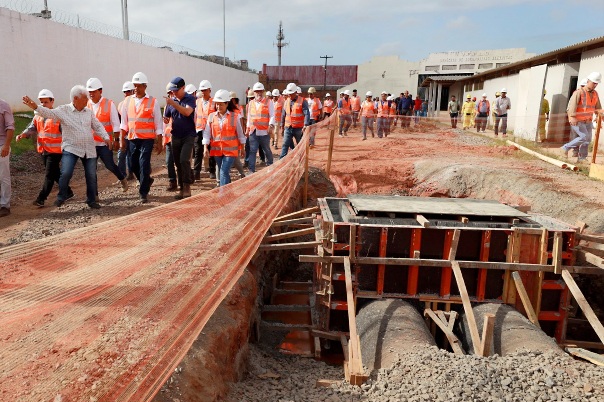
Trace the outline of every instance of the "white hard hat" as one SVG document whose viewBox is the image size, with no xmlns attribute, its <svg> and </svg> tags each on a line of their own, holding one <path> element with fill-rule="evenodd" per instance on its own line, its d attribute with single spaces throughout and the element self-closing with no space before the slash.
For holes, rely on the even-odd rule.
<svg viewBox="0 0 604 402">
<path fill-rule="evenodd" d="M 382 91 L 381 94 L 382 95 L 386 95 L 389 94 L 385 91 Z"/>
<path fill-rule="evenodd" d="M 344 93 L 344 95 L 346 95 L 350 96 L 351 95 L 350 90 L 346 90 L 342 93 Z"/>
<path fill-rule="evenodd" d="M 507 93 L 507 89 L 506 88 L 502 88 L 500 92 L 503 93 Z"/>
<path fill-rule="evenodd" d="M 123 85 L 122 92 L 129 91 L 131 91 L 135 89 L 135 88 L 132 82 L 130 81 L 125 81 Z"/>
<path fill-rule="evenodd" d="M 301 94 L 302 92 L 301 88 L 298 86 L 296 86 L 296 93 Z"/>
<path fill-rule="evenodd" d="M 265 89 L 263 84 L 259 82 L 256 82 L 253 86 L 253 91 L 264 91 L 264 89 Z"/>
<path fill-rule="evenodd" d="M 211 89 L 212 87 L 211 83 L 207 80 L 202 80 L 200 83 L 199 88 L 200 92 L 202 90 Z"/>
<path fill-rule="evenodd" d="M 189 94 L 191 94 L 195 93 L 197 89 L 196 88 L 194 84 L 188 84 L 185 88 L 185 92 Z"/>
<path fill-rule="evenodd" d="M 38 99 L 49 98 L 54 99 L 54 95 L 53 94 L 50 90 L 46 89 L 42 89 L 39 93 L 38 95 Z"/>
<path fill-rule="evenodd" d="M 601 77 L 602 79 L 601 73 L 597 72 L 593 72 L 589 74 L 587 78 L 588 80 L 597 84 L 599 84 L 601 81 Z"/>
<path fill-rule="evenodd" d="M 272 96 L 280 96 L 280 93 L 278 89 L 274 89 L 272 92 Z"/>
<path fill-rule="evenodd" d="M 371 91 L 367 91 L 366 93 L 366 97 L 370 97 L 374 95 L 372 93 Z"/>
<path fill-rule="evenodd" d="M 265 95 L 268 97 L 272 97 L 273 96 L 271 91 L 267 91 Z"/>
<path fill-rule="evenodd" d="M 326 93 L 325 97 L 330 97 L 332 96 L 328 93 Z"/>
<path fill-rule="evenodd" d="M 255 94 L 253 90 L 252 89 L 249 89 L 248 93 L 247 91 L 247 98 L 254 98 L 255 96 Z"/>
<path fill-rule="evenodd" d="M 311 93 L 316 93 L 316 91 L 315 87 L 310 87 L 308 90 L 309 95 Z"/>
<path fill-rule="evenodd" d="M 229 90 L 221 89 L 217 91 L 216 92 L 213 99 L 214 102 L 229 102 L 231 98 Z"/>
<path fill-rule="evenodd" d="M 88 91 L 92 91 L 97 90 L 103 88 L 103 86 L 101 82 L 98 78 L 89 78 L 86 84 L 86 88 Z"/>
<path fill-rule="evenodd" d="M 392 101 L 393 100 L 392 96 L 388 96 L 387 99 L 388 101 Z"/>
<path fill-rule="evenodd" d="M 587 83 L 587 78 L 585 78 L 581 80 L 580 85 L 582 87 L 586 85 Z"/>
<path fill-rule="evenodd" d="M 295 83 L 289 83 L 283 93 L 285 95 L 296 93 L 297 87 Z"/>
<path fill-rule="evenodd" d="M 148 80 L 147 76 L 143 73 L 142 72 L 138 72 L 133 75 L 132 82 L 134 84 L 148 84 Z"/>
<path fill-rule="evenodd" d="M 488 94 L 484 93 L 483 92 L 482 97 L 486 97 L 485 98 L 488 96 L 486 95 Z"/>
<path fill-rule="evenodd" d="M 236 92 L 232 91 L 231 90 L 230 95 L 231 99 L 235 99 L 236 97 L 238 100 L 238 96 Z"/>
</svg>

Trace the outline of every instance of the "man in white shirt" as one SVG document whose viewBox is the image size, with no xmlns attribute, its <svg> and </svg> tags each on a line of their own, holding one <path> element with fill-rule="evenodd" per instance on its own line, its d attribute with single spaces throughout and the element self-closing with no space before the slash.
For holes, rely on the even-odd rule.
<svg viewBox="0 0 604 402">
<path fill-rule="evenodd" d="M 250 150 L 248 162 L 248 168 L 251 173 L 255 173 L 256 157 L 259 148 L 262 149 L 266 158 L 266 166 L 272 165 L 273 161 L 273 155 L 270 146 L 270 141 L 269 130 L 274 129 L 275 121 L 273 101 L 265 97 L 265 89 L 263 83 L 257 82 L 253 87 L 255 97 L 248 106 L 249 114 L 247 121 L 246 133 L 250 144 Z"/>
<path fill-rule="evenodd" d="M 499 135 L 498 134 L 499 127 L 499 123 L 501 120 L 501 128 L 502 136 L 505 137 L 507 130 L 507 113 L 511 108 L 511 100 L 507 96 L 507 91 L 504 87 L 501 91 L 501 97 L 496 100 L 494 108 L 497 114 L 495 119 L 494 132 L 495 136 Z"/>
</svg>

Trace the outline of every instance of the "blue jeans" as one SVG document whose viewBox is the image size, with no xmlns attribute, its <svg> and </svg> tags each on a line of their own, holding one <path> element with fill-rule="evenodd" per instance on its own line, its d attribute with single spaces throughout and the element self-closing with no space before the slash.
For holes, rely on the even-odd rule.
<svg viewBox="0 0 604 402">
<path fill-rule="evenodd" d="M 282 149 L 280 155 L 280 159 L 286 156 L 290 147 L 293 149 L 294 145 L 293 139 L 295 138 L 296 144 L 300 142 L 302 135 L 302 128 L 285 127 L 284 134 Z"/>
<path fill-rule="evenodd" d="M 562 147 L 566 150 L 578 147 L 578 158 L 581 159 L 587 158 L 588 154 L 588 148 L 592 138 L 592 133 L 593 125 L 591 121 L 587 121 L 577 122 L 576 126 L 571 126 L 571 130 L 578 136 L 566 144 Z"/>
<path fill-rule="evenodd" d="M 256 158 L 256 154 L 260 148 L 262 149 L 264 154 L 267 166 L 272 165 L 273 161 L 273 157 L 272 152 L 270 148 L 270 135 L 264 135 L 260 136 L 256 135 L 256 130 L 249 135 L 248 140 L 250 148 L 248 163 L 248 167 L 251 173 L 255 172 Z"/>
<path fill-rule="evenodd" d="M 61 162 L 61 173 L 59 181 L 59 192 L 57 198 L 60 201 L 65 201 L 71 193 L 69 183 L 73 175 L 74 168 L 77 161 L 79 158 L 81 160 L 84 168 L 86 183 L 86 203 L 90 205 L 91 203 L 95 202 L 97 191 L 97 178 L 96 171 L 97 157 L 90 158 L 86 157 L 81 157 L 63 150 Z"/>
<path fill-rule="evenodd" d="M 169 182 L 176 182 L 177 180 L 176 171 L 175 167 L 173 151 L 172 147 L 172 143 L 167 143 L 165 147 L 166 156 L 165 160 L 167 169 Z M 189 170 L 189 177 L 190 175 L 190 168 Z"/>
<path fill-rule="evenodd" d="M 139 189 L 139 193 L 142 197 L 146 197 L 150 190 L 151 156 L 155 140 L 153 139 L 132 139 L 129 143 L 131 156 L 132 170 L 140 184 Z"/>
<path fill-rule="evenodd" d="M 220 179 L 219 186 L 223 186 L 231 182 L 230 175 L 230 170 L 235 161 L 236 157 L 226 156 L 214 156 L 220 175 Z"/>
<path fill-rule="evenodd" d="M 123 151 L 119 148 L 117 155 L 118 162 L 117 163 L 119 169 L 124 175 L 124 176 L 128 173 L 132 173 L 131 157 L 130 156 L 129 140 L 126 138 L 124 138 L 125 146 L 125 150 Z"/>
<path fill-rule="evenodd" d="M 113 157 L 113 151 L 109 147 L 105 145 L 106 146 L 96 146 L 97 157 L 101 160 L 106 168 L 116 176 L 118 180 L 122 180 L 125 178 L 125 174 L 121 172 L 117 165 L 115 163 Z"/>
</svg>

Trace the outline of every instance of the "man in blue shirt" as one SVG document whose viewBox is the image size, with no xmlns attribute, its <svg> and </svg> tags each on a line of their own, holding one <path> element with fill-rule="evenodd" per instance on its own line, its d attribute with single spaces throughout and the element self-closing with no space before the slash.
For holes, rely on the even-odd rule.
<svg viewBox="0 0 604 402">
<path fill-rule="evenodd" d="M 180 190 L 179 194 L 175 196 L 176 200 L 191 196 L 191 155 L 196 135 L 194 116 L 194 112 L 196 107 L 196 99 L 185 91 L 185 81 L 180 77 L 175 77 L 171 81 L 168 87 L 172 96 L 165 97 L 167 105 L 164 111 L 164 123 L 168 124 L 172 119 L 172 149 L 177 172 L 177 180 Z"/>
<path fill-rule="evenodd" d="M 398 113 L 401 117 L 401 126 L 402 128 L 406 127 L 410 127 L 411 122 L 411 118 L 407 116 L 411 116 L 413 106 L 413 102 L 412 95 L 410 95 L 408 91 L 405 91 L 404 95 L 401 99 L 398 105 Z"/>
</svg>

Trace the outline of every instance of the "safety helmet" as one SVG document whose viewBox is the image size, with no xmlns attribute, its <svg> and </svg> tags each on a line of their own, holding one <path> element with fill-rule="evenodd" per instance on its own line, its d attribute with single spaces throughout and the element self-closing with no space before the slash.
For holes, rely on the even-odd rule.
<svg viewBox="0 0 604 402">
<path fill-rule="evenodd" d="M 582 87 L 586 85 L 587 83 L 587 78 L 585 78 L 581 80 L 580 85 Z"/>
<path fill-rule="evenodd" d="M 546 89 L 543 90 L 543 95 L 546 95 L 547 93 Z"/>
<path fill-rule="evenodd" d="M 383 91 L 382 90 L 381 95 L 387 95 L 389 94 L 385 91 Z"/>
<path fill-rule="evenodd" d="M 265 95 L 268 97 L 272 97 L 273 96 L 271 91 L 267 91 Z"/>
<path fill-rule="evenodd" d="M 86 84 L 86 89 L 89 91 L 94 91 L 103 88 L 103 86 L 101 82 L 98 78 L 89 78 Z"/>
<path fill-rule="evenodd" d="M 471 99 L 471 94 L 467 94 L 466 97 L 466 99 Z"/>
<path fill-rule="evenodd" d="M 135 88 L 132 82 L 130 81 L 125 81 L 122 88 L 122 92 L 129 91 L 133 91 Z"/>
<path fill-rule="evenodd" d="M 276 96 L 274 97 L 280 96 L 280 93 L 278 89 L 274 89 L 272 92 L 272 96 Z"/>
<path fill-rule="evenodd" d="M 295 83 L 289 83 L 283 93 L 285 95 L 296 93 L 297 87 Z"/>
<path fill-rule="evenodd" d="M 230 96 L 230 92 L 227 90 L 223 89 L 219 89 L 215 94 L 213 100 L 215 102 L 229 102 L 231 98 Z"/>
<path fill-rule="evenodd" d="M 602 79 L 601 73 L 597 72 L 593 72 L 589 74 L 587 78 L 588 80 L 597 84 L 599 84 L 601 81 L 601 77 Z"/>
<path fill-rule="evenodd" d="M 251 88 L 247 93 L 247 98 L 254 98 L 255 96 L 255 94 L 253 90 Z"/>
<path fill-rule="evenodd" d="M 326 97 L 330 97 L 332 96 L 328 93 L 324 96 Z"/>
<path fill-rule="evenodd" d="M 187 86 L 186 84 L 185 91 L 186 93 L 191 94 L 195 93 L 197 90 L 194 84 L 188 84 Z"/>
<path fill-rule="evenodd" d="M 238 100 L 238 96 L 236 92 L 232 91 L 231 90 L 230 95 L 231 99 L 235 99 L 236 97 Z"/>
<path fill-rule="evenodd" d="M 132 82 L 134 84 L 148 84 L 148 80 L 147 76 L 143 73 L 142 72 L 138 72 L 133 75 Z"/>
<path fill-rule="evenodd" d="M 485 94 L 484 92 L 482 95 L 483 98 L 486 98 L 487 96 L 486 92 Z"/>
<path fill-rule="evenodd" d="M 316 93 L 316 89 L 314 87 L 310 87 L 308 90 L 309 95 L 311 93 Z"/>
<path fill-rule="evenodd" d="M 371 97 L 373 96 L 371 91 L 367 91 L 366 93 L 366 97 Z"/>
<path fill-rule="evenodd" d="M 502 88 L 500 92 L 503 93 L 507 93 L 507 89 L 506 88 Z"/>
<path fill-rule="evenodd" d="M 302 92 L 301 88 L 298 86 L 296 86 L 296 92 L 297 94 L 301 94 Z"/>
<path fill-rule="evenodd" d="M 346 90 L 342 93 L 345 95 L 346 95 L 350 96 L 351 94 L 350 90 Z"/>
<path fill-rule="evenodd" d="M 265 89 L 263 84 L 259 82 L 258 82 L 254 84 L 252 89 L 254 90 L 252 91 L 264 91 L 264 89 Z"/>
<path fill-rule="evenodd" d="M 39 93 L 38 95 L 38 99 L 49 98 L 54 99 L 54 95 L 53 94 L 50 90 L 46 89 L 42 89 Z"/>
<path fill-rule="evenodd" d="M 501 95 L 502 94 L 498 91 L 498 93 L 497 91 L 495 95 L 497 96 L 497 97 Z"/>
<path fill-rule="evenodd" d="M 392 96 L 388 96 L 387 99 L 388 101 L 392 101 L 393 100 Z"/>
<path fill-rule="evenodd" d="M 201 90 L 212 89 L 212 84 L 207 80 L 202 80 L 200 83 L 199 88 L 200 92 Z"/>
</svg>

